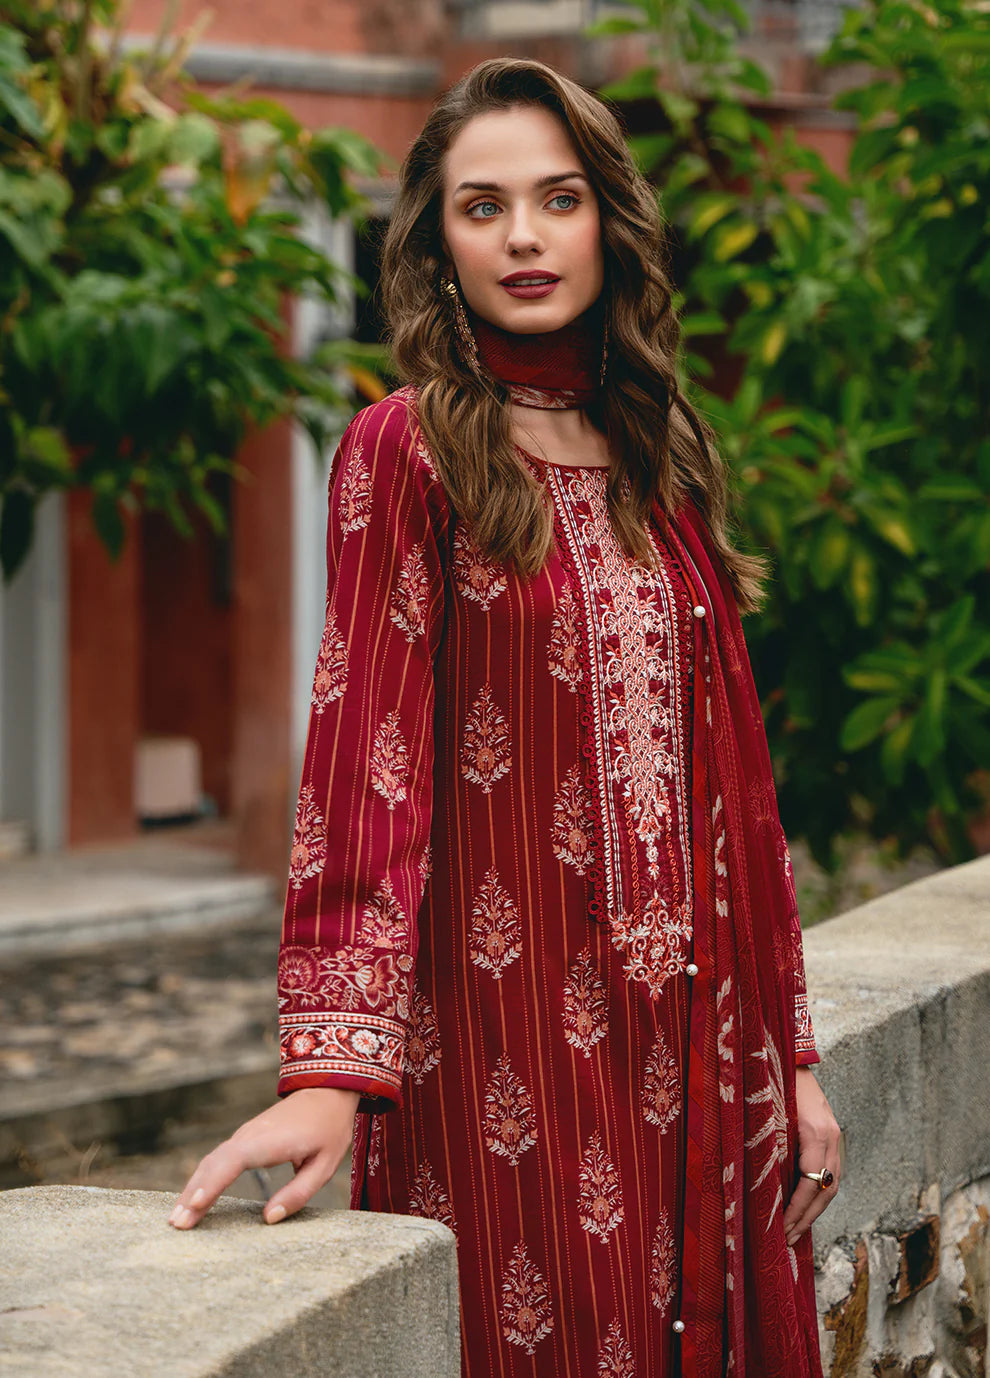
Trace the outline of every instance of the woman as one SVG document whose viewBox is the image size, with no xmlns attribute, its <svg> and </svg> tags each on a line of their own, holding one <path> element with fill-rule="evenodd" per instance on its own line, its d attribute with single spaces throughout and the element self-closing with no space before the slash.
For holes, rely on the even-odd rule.
<svg viewBox="0 0 990 1378">
<path fill-rule="evenodd" d="M 383 280 L 397 363 L 410 384 L 355 417 L 335 457 L 329 496 L 328 601 L 298 807 L 280 959 L 282 1098 L 199 1164 L 171 1221 L 190 1228 L 244 1167 L 292 1160 L 297 1174 L 265 1207 L 269 1223 L 295 1211 L 333 1174 L 354 1133 L 352 1206 L 430 1216 L 457 1234 L 465 1375 L 819 1376 L 810 1225 L 838 1187 L 838 1129 L 809 1065 L 818 1060 L 807 1012 L 799 922 L 762 723 L 736 610 L 756 607 L 761 563 L 732 549 L 726 529 L 726 482 L 708 432 L 676 388 L 676 337 L 655 198 L 632 164 L 617 122 L 599 100 L 535 61 L 483 62 L 441 99 L 407 157 L 385 249 Z"/>
</svg>

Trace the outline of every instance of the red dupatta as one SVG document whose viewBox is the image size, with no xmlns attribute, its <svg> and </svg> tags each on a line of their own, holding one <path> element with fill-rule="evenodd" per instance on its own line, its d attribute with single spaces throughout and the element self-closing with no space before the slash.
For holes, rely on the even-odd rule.
<svg viewBox="0 0 990 1378">
<path fill-rule="evenodd" d="M 681 1304 L 681 1373 L 684 1378 L 821 1378 L 811 1233 L 805 1232 L 792 1250 L 786 1243 L 782 1215 L 799 1177 L 795 1085 L 795 972 L 803 961 L 793 878 L 785 856 L 764 724 L 733 591 L 698 511 L 689 503 L 671 520 L 655 514 L 707 614 L 696 620 L 697 691 L 695 701 L 692 820 L 695 876 L 694 959 L 699 969 L 693 982 L 686 1096 L 686 1166 Z"/>
</svg>

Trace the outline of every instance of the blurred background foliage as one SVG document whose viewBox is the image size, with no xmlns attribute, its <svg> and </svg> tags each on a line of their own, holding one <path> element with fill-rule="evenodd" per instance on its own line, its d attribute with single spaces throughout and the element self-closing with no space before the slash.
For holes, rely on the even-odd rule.
<svg viewBox="0 0 990 1378">
<path fill-rule="evenodd" d="M 596 32 L 645 35 L 653 60 L 604 92 L 619 102 L 656 102 L 655 131 L 631 141 L 671 223 L 685 337 L 685 386 L 717 429 L 736 489 L 743 545 L 771 556 L 773 576 L 765 611 L 747 621 L 747 635 L 761 692 L 787 832 L 806 838 L 817 861 L 832 870 L 839 836 L 852 829 L 889 841 L 900 855 L 923 842 L 949 863 L 975 855 L 973 819 L 986 810 L 990 764 L 990 395 L 987 324 L 990 298 L 990 7 L 965 0 L 875 0 L 850 9 L 821 63 L 844 70 L 837 105 L 855 118 L 855 138 L 847 170 L 837 174 L 814 152 L 760 118 L 760 101 L 772 95 L 767 74 L 739 50 L 749 17 L 737 0 L 634 0 L 640 15 L 599 24 Z M 712 349 L 732 357 L 737 385 L 729 399 L 705 388 Z"/>
<path fill-rule="evenodd" d="M 315 197 L 332 215 L 359 214 L 361 203 L 348 174 L 377 174 L 383 155 L 346 128 L 306 129 L 275 101 L 251 99 L 236 90 L 211 100 L 181 74 L 183 59 L 203 26 L 200 22 L 179 38 L 172 31 L 173 4 L 147 52 L 129 51 L 123 41 L 124 8 L 113 0 L 7 0 L 0 21 L 0 562 L 9 581 L 31 544 L 35 506 L 52 489 L 80 486 L 92 490 L 95 527 L 112 553 L 124 542 L 124 507 L 163 509 L 180 531 L 192 533 L 188 512 L 199 509 L 218 531 L 226 524 L 215 476 L 235 472 L 234 455 L 247 429 L 289 413 L 301 420 L 321 449 L 336 411 L 347 404 L 329 362 L 362 364 L 361 351 L 338 348 L 334 359 L 293 359 L 286 351 L 282 304 L 288 294 L 307 293 L 331 302 L 361 287 L 298 234 L 303 204 Z M 181 112 L 165 100 L 175 88 L 181 90 Z"/>
</svg>

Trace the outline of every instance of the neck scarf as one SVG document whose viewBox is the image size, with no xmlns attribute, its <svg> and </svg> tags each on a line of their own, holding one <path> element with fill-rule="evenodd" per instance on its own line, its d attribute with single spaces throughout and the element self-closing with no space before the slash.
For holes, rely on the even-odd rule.
<svg viewBox="0 0 990 1378">
<path fill-rule="evenodd" d="M 519 405 L 543 409 L 583 408 L 594 402 L 599 395 L 602 354 L 602 329 L 599 313 L 594 308 L 556 331 L 534 334 L 518 334 L 501 329 L 472 312 L 468 313 L 480 359 L 492 374 L 508 388 L 511 401 Z"/>
</svg>

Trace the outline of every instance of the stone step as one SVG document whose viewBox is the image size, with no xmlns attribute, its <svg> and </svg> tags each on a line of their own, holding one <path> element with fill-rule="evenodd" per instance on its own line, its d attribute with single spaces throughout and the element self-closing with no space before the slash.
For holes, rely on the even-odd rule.
<svg viewBox="0 0 990 1378">
<path fill-rule="evenodd" d="M 148 1153 L 177 1142 L 190 1124 L 202 1133 L 206 1122 L 222 1136 L 274 1100 L 277 1074 L 277 1010 L 275 978 L 280 913 L 271 910 L 264 920 L 195 934 L 157 933 L 138 943 L 22 959 L 0 970 L 0 1184 L 10 1186 L 41 1179 L 38 1166 L 70 1144 L 81 1148 L 98 1141 L 119 1153 Z"/>
<path fill-rule="evenodd" d="M 32 855 L 4 863 L 0 870 L 0 964 L 83 950 L 96 945 L 117 945 L 163 934 L 184 935 L 237 927 L 271 913 L 285 891 L 271 876 L 236 871 L 228 852 L 200 846 L 165 844 L 153 839 L 121 847 Z"/>
</svg>

